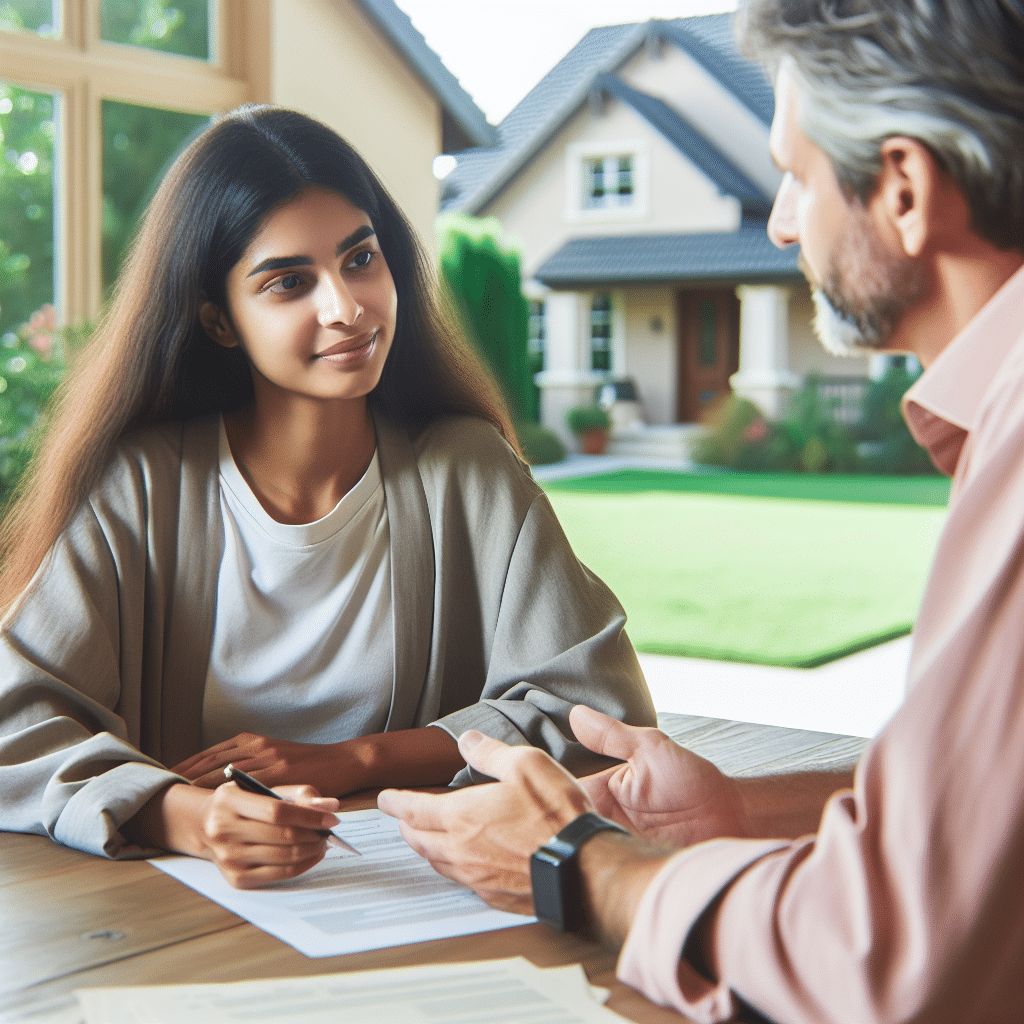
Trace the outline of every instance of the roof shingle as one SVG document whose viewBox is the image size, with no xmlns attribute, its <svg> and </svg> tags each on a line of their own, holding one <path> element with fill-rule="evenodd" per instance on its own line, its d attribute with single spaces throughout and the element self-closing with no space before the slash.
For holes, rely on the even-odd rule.
<svg viewBox="0 0 1024 1024">
<path fill-rule="evenodd" d="M 647 282 L 731 280 L 774 280 L 799 278 L 799 249 L 795 246 L 782 250 L 775 247 L 767 237 L 764 223 L 744 224 L 737 232 L 586 237 L 569 240 L 535 272 L 534 277 L 550 287 L 568 289 L 589 285 L 605 285 Z"/>
</svg>

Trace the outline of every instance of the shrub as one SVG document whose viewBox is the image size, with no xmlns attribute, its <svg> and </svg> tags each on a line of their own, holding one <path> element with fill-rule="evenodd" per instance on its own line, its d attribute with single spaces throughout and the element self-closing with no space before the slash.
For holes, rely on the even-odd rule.
<svg viewBox="0 0 1024 1024">
<path fill-rule="evenodd" d="M 543 465 L 560 462 L 566 457 L 566 448 L 555 433 L 539 424 L 528 422 L 522 422 L 517 425 L 517 435 L 521 449 L 526 460 L 531 465 Z"/>
<path fill-rule="evenodd" d="M 29 462 L 42 429 L 45 410 L 66 371 L 68 354 L 89 335 L 89 327 L 57 329 L 54 307 L 48 304 L 33 314 L 28 323 L 0 338 L 0 508 L 5 506 Z"/>
<path fill-rule="evenodd" d="M 592 430 L 606 430 L 610 428 L 611 420 L 607 411 L 595 404 L 571 407 L 566 413 L 566 424 L 573 433 L 579 435 Z"/>
<path fill-rule="evenodd" d="M 779 422 L 768 421 L 753 402 L 734 395 L 729 396 L 716 409 L 710 421 L 708 434 L 694 446 L 693 456 L 696 462 L 750 471 L 826 473 L 830 472 L 851 473 L 861 468 L 855 437 L 833 419 L 833 409 L 822 399 L 817 379 L 812 375 L 792 398 L 787 416 Z"/>
<path fill-rule="evenodd" d="M 868 471 L 875 473 L 913 475 L 938 473 L 926 451 L 915 442 L 901 414 L 901 399 L 920 374 L 910 373 L 904 362 L 891 366 L 882 378 L 872 383 L 865 398 L 860 431 L 860 435 L 866 443 L 861 446 Z"/>
</svg>

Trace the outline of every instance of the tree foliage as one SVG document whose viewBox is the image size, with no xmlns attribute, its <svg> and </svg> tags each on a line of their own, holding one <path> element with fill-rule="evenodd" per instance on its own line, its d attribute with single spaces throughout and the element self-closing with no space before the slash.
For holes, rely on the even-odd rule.
<svg viewBox="0 0 1024 1024">
<path fill-rule="evenodd" d="M 50 95 L 0 83 L 0 144 L 3 154 L 0 160 L 0 335 L 6 335 L 28 320 L 32 313 L 53 299 L 54 277 L 53 194 L 54 146 L 55 127 L 54 98 Z"/>
<path fill-rule="evenodd" d="M 487 362 L 504 393 L 514 417 L 520 422 L 536 420 L 536 405 L 528 361 L 529 306 L 521 290 L 521 272 L 518 254 L 502 245 L 500 224 L 493 218 L 481 219 L 454 214 L 443 221 L 440 263 L 441 275 L 449 291 L 465 331 Z"/>
</svg>

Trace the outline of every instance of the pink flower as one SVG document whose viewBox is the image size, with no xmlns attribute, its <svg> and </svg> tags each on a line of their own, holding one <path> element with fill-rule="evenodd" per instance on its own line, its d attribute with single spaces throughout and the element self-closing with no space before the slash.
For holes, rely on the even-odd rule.
<svg viewBox="0 0 1024 1024">
<path fill-rule="evenodd" d="M 743 433 L 744 439 L 751 442 L 758 442 L 764 439 L 768 432 L 767 425 L 764 420 L 756 419 L 747 426 Z"/>
<path fill-rule="evenodd" d="M 39 353 L 44 359 L 48 358 L 52 351 L 54 343 L 54 335 L 47 333 L 38 333 L 30 335 L 28 342 L 29 346 Z"/>
<path fill-rule="evenodd" d="M 55 341 L 55 333 L 57 325 L 55 308 L 52 304 L 46 303 L 32 315 L 27 325 L 27 344 L 47 360 L 52 353 Z"/>
</svg>

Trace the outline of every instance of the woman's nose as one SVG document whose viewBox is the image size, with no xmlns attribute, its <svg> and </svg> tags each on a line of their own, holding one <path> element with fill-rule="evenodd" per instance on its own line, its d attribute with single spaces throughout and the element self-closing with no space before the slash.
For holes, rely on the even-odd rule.
<svg viewBox="0 0 1024 1024">
<path fill-rule="evenodd" d="M 796 201 L 800 186 L 790 171 L 786 173 L 779 187 L 767 227 L 767 233 L 772 243 L 781 249 L 798 242 L 798 222 L 796 214 Z"/>
<path fill-rule="evenodd" d="M 321 326 L 328 326 L 332 324 L 353 325 L 363 313 L 363 309 L 344 280 L 340 279 L 328 279 L 323 282 L 321 299 L 318 318 Z"/>
</svg>

